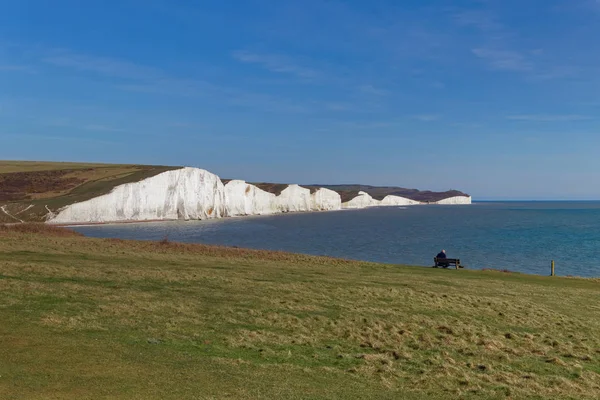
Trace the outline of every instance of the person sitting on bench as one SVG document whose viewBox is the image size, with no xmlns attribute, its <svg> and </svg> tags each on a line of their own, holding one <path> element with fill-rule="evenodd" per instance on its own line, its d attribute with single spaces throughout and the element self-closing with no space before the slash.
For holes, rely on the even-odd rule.
<svg viewBox="0 0 600 400">
<path fill-rule="evenodd" d="M 445 250 L 441 250 L 441 252 L 437 254 L 436 258 L 441 259 L 446 259 L 447 257 L 446 252 Z M 438 262 L 438 266 L 440 266 L 446 268 L 450 265 L 447 263 L 442 262 Z"/>
</svg>

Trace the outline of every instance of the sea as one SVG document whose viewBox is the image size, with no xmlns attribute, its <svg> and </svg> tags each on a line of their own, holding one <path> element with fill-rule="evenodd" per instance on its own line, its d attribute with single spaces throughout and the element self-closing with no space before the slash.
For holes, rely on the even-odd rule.
<svg viewBox="0 0 600 400">
<path fill-rule="evenodd" d="M 556 276 L 600 277 L 600 202 L 476 202 L 471 205 L 431 205 L 400 207 L 379 207 L 357 210 L 244 217 L 199 221 L 158 222 L 80 226 L 73 229 L 91 237 L 145 240 L 163 240 L 220 245 L 293 252 L 395 264 L 432 266 L 434 256 L 444 248 L 449 258 L 459 258 L 468 269 L 493 269 L 544 275 L 550 275 L 551 261 L 555 261 Z"/>
</svg>

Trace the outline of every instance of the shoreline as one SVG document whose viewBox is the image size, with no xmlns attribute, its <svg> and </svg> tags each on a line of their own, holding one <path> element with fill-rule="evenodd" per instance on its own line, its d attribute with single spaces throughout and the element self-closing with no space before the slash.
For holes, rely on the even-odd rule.
<svg viewBox="0 0 600 400">
<path fill-rule="evenodd" d="M 306 257 L 348 263 L 362 263 L 383 266 L 405 268 L 412 268 L 426 270 L 435 270 L 461 273 L 494 273 L 506 276 L 525 277 L 533 277 L 576 280 L 581 280 L 591 282 L 600 283 L 600 276 L 590 277 L 571 275 L 557 275 L 553 277 L 549 275 L 516 271 L 505 269 L 466 267 L 457 271 L 453 268 L 435 268 L 429 265 L 422 265 L 372 261 L 364 259 L 338 257 L 320 254 L 314 254 L 282 250 L 276 250 L 228 245 L 170 240 L 165 241 L 156 239 L 125 239 L 113 237 L 100 237 L 90 236 L 77 232 L 84 240 L 99 241 L 112 241 L 116 240 L 136 244 L 144 244 L 151 243 L 169 246 L 178 247 L 192 251 L 197 251 L 201 249 L 227 251 L 244 253 L 249 254 L 253 257 L 256 256 L 256 260 L 260 260 L 262 255 L 268 254 L 291 257 Z M 60 228 L 68 230 L 69 226 L 50 225 L 41 224 L 50 228 Z M 17 223 L 10 226 L 24 226 L 28 223 L 23 224 Z M 72 225 L 69 227 L 79 227 L 87 225 Z M 44 234 L 42 231 L 28 234 Z M 101 223 L 87 226 L 102 225 L 109 225 Z M 158 221 L 159 222 L 168 222 L 163 220 Z M 172 222 L 180 220 L 172 220 Z"/>
</svg>

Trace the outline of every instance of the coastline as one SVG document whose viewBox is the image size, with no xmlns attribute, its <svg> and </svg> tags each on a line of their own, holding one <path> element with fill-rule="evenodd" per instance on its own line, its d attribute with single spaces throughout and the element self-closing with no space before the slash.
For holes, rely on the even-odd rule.
<svg viewBox="0 0 600 400">
<path fill-rule="evenodd" d="M 600 215 L 600 206 L 596 203 L 565 203 L 559 206 L 511 203 L 502 204 L 478 203 L 477 207 L 376 207 L 338 211 L 360 211 L 353 213 L 312 212 L 246 216 L 200 221 L 162 220 L 85 224 L 72 225 L 73 229 L 93 237 L 115 237 L 127 239 L 159 240 L 168 234 L 170 240 L 260 249 L 268 249 L 394 264 L 400 262 L 412 265 L 430 265 L 430 254 L 436 254 L 443 248 L 469 268 L 506 270 L 543 276 L 550 274 L 551 260 L 555 260 L 558 276 L 600 277 L 600 268 L 595 265 L 592 251 L 586 243 L 593 239 L 589 234 L 589 215 Z M 566 222 L 565 229 L 552 229 L 546 224 L 555 218 Z M 546 240 L 561 244 L 558 248 L 543 251 Z M 539 229 L 542 235 L 531 235 L 532 229 Z M 561 235 L 564 230 L 572 235 L 566 238 Z"/>
<path fill-rule="evenodd" d="M 339 264 L 357 264 L 390 267 L 412 268 L 422 270 L 442 271 L 459 274 L 486 273 L 496 274 L 507 276 L 556 279 L 577 280 L 600 283 L 600 275 L 589 277 L 573 275 L 560 275 L 554 276 L 503 269 L 468 266 L 459 270 L 452 268 L 436 268 L 429 265 L 407 264 L 400 262 L 391 263 L 346 257 L 340 257 L 282 250 L 276 250 L 226 245 L 170 240 L 165 241 L 153 239 L 146 240 L 140 239 L 125 239 L 110 237 L 95 237 L 71 231 L 74 235 L 80 235 L 83 239 L 91 242 L 114 241 L 124 242 L 136 246 L 146 246 L 150 243 L 179 249 L 186 252 L 213 252 L 227 254 L 244 254 L 246 258 L 255 256 L 259 259 L 265 257 L 269 259 L 293 259 L 304 258 L 310 260 L 316 260 L 320 259 Z M 121 225 L 121 223 L 114 224 L 108 223 L 100 223 L 96 224 L 76 225 L 52 225 L 40 224 L 42 229 L 27 233 L 37 235 L 45 235 L 43 227 L 64 229 L 68 231 L 70 227 L 76 227 L 110 225 Z M 32 223 L 18 223 L 14 224 L 2 224 L 0 227 L 12 227 L 36 225 Z M 126 224 L 149 222 L 176 222 L 180 220 L 158 221 L 127 222 Z M 48 232 L 49 237 L 56 234 L 53 232 Z M 3 232 L 10 232 L 9 228 Z M 20 231 L 15 229 L 16 234 Z M 276 215 L 268 215 L 272 217 Z"/>
<path fill-rule="evenodd" d="M 93 226 L 102 225 L 140 224 L 146 223 L 169 222 L 183 222 L 220 221 L 222 220 L 267 217 L 272 217 L 290 215 L 315 214 L 326 213 L 361 211 L 372 209 L 407 209 L 411 207 L 429 206 L 448 207 L 453 207 L 470 206 L 474 204 L 453 204 L 419 203 L 421 204 L 403 205 L 378 205 L 361 208 L 344 208 L 332 210 L 291 211 L 278 213 L 266 214 L 238 215 L 206 219 L 157 219 L 135 220 L 120 220 L 114 221 L 92 222 L 70 223 L 52 223 L 51 221 L 43 222 L 42 223 L 54 226 L 61 227 Z M 22 223 L 20 221 L 15 223 L 8 223 L 3 225 L 17 225 Z"/>
</svg>

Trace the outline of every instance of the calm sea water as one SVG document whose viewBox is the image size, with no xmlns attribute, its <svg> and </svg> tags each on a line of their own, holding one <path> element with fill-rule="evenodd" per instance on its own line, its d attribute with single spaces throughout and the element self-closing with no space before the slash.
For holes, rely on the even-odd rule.
<svg viewBox="0 0 600 400">
<path fill-rule="evenodd" d="M 88 226 L 74 228 L 88 236 L 146 240 L 160 240 L 166 236 L 173 241 L 226 245 L 262 249 L 280 250 L 380 262 L 430 266 L 435 255 L 443 248 L 451 258 L 459 258 L 469 268 L 479 269 L 484 268 L 506 269 L 536 274 L 549 275 L 551 260 L 555 259 L 557 275 L 600 276 L 600 202 L 482 202 L 467 206 L 438 206 L 384 207 L 361 210 L 237 218 L 207 221 L 150 223 Z"/>
</svg>

